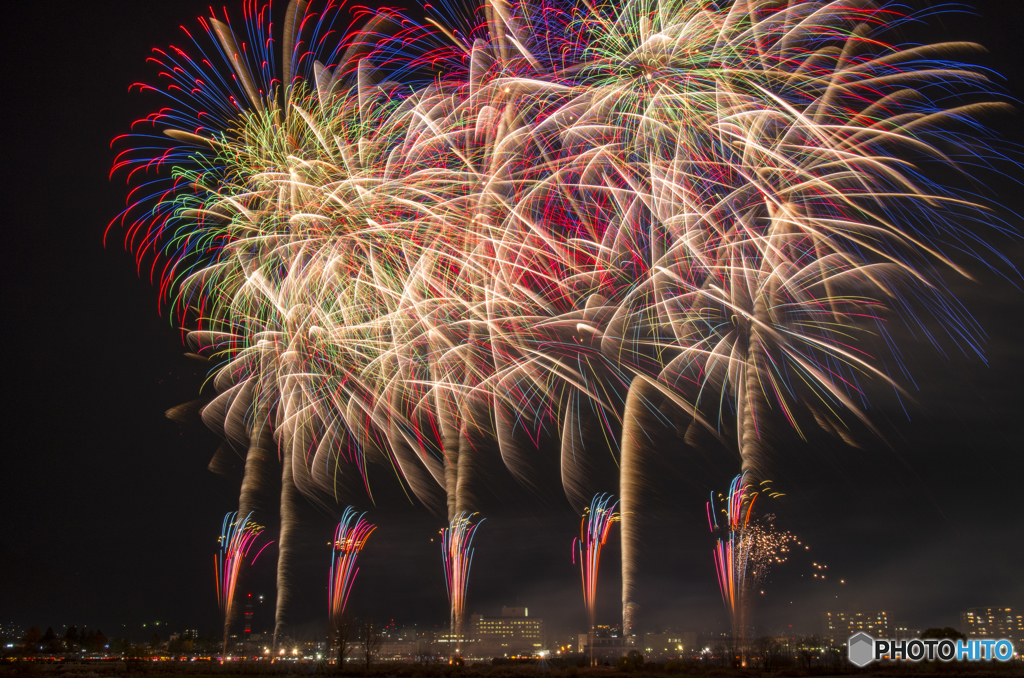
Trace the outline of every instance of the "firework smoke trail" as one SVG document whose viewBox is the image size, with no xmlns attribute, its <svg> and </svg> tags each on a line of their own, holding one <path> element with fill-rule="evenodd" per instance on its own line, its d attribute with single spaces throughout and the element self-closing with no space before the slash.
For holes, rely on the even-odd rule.
<svg viewBox="0 0 1024 678">
<path fill-rule="evenodd" d="M 329 607 L 332 623 L 337 624 L 342 618 L 352 586 L 359 570 L 356 566 L 356 561 L 367 540 L 376 527 L 368 522 L 362 517 L 366 514 L 357 514 L 353 507 L 349 506 L 343 512 L 334 537 L 329 583 Z"/>
<path fill-rule="evenodd" d="M 265 488 L 267 472 L 275 454 L 272 445 L 273 437 L 269 428 L 267 408 L 265 404 L 258 404 L 248 431 L 249 442 L 245 460 L 243 479 L 239 495 L 239 514 L 248 515 L 254 513 L 257 507 L 257 496 L 261 490 Z"/>
<path fill-rule="evenodd" d="M 293 548 L 298 526 L 297 513 L 299 496 L 295 485 L 293 471 L 293 457 L 294 451 L 289 444 L 283 451 L 282 460 L 282 481 L 280 503 L 280 527 L 277 572 L 277 597 L 275 609 L 275 625 L 272 650 L 275 654 L 287 620 L 287 613 L 292 591 L 291 576 L 294 559 Z"/>
<path fill-rule="evenodd" d="M 239 512 L 231 512 L 225 515 L 219 540 L 221 550 L 215 556 L 215 567 L 218 601 L 224 617 L 223 657 L 227 657 L 230 626 L 234 612 L 235 590 L 238 576 L 242 562 L 247 556 L 256 539 L 262 532 L 264 528 L 250 521 L 250 514 L 238 520 Z"/>
<path fill-rule="evenodd" d="M 639 537 L 637 533 L 638 501 L 642 488 L 641 470 L 638 462 L 650 444 L 639 416 L 650 406 L 647 401 L 656 391 L 645 377 L 637 377 L 628 391 L 625 408 L 620 456 L 620 532 L 622 548 L 622 630 L 625 637 L 633 635 L 637 606 L 634 600 L 639 548 Z"/>
<path fill-rule="evenodd" d="M 574 559 L 578 557 L 581 569 L 584 601 L 587 612 L 588 626 L 588 641 L 591 647 L 591 663 L 593 663 L 593 649 L 596 620 L 596 601 L 597 579 L 601 553 L 613 523 L 620 519 L 615 510 L 618 502 L 613 501 L 614 497 L 606 492 L 594 496 L 581 521 L 581 532 L 580 537 L 573 550 Z"/>
<path fill-rule="evenodd" d="M 441 533 L 441 547 L 451 611 L 451 630 L 456 642 L 456 653 L 461 653 L 461 641 L 464 625 L 464 613 L 469 576 L 474 552 L 472 542 L 477 530 L 484 520 L 473 523 L 476 513 L 460 513 Z"/>
</svg>

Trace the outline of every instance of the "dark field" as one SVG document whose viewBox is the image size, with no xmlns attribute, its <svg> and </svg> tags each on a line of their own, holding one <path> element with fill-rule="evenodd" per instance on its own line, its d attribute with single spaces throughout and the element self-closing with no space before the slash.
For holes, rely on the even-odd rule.
<svg viewBox="0 0 1024 678">
<path fill-rule="evenodd" d="M 395 664 L 374 666 L 367 670 L 350 667 L 341 672 L 333 665 L 314 662 L 282 665 L 238 664 L 223 666 L 207 663 L 159 662 L 107 662 L 92 664 L 77 664 L 30 662 L 8 662 L 0 665 L 0 678 L 185 678 L 225 678 L 229 676 L 332 676 L 347 676 L 353 678 L 669 678 L 687 676 L 710 678 L 757 678 L 771 676 L 781 678 L 824 678 L 828 676 L 885 676 L 889 677 L 962 676 L 972 678 L 1024 676 L 1024 662 L 1014 661 L 1001 664 L 973 663 L 954 663 L 886 664 L 862 670 L 850 666 L 840 671 L 823 667 L 809 670 L 792 668 L 768 673 L 755 669 L 733 669 L 693 664 L 648 665 L 629 671 L 608 667 L 583 668 L 554 666 L 542 663 L 502 665 L 474 664 L 462 667 L 434 664 Z"/>
</svg>

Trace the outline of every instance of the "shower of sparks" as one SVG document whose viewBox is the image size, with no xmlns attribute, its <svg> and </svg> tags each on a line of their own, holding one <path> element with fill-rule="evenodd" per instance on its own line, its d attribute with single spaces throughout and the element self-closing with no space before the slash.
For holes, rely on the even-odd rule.
<svg viewBox="0 0 1024 678">
<path fill-rule="evenodd" d="M 464 614 L 470 570 L 474 551 L 472 544 L 477 530 L 484 519 L 474 522 L 476 515 L 464 512 L 456 516 L 449 526 L 441 531 L 441 546 L 451 613 L 451 633 L 460 639 L 464 628 Z"/>
<path fill-rule="evenodd" d="M 230 512 L 225 515 L 222 525 L 222 532 L 219 538 L 220 550 L 215 556 L 215 569 L 218 601 L 224 618 L 224 642 L 223 653 L 227 655 L 229 631 L 235 609 L 235 594 L 237 582 L 242 563 L 248 556 L 257 539 L 263 531 L 263 527 L 250 520 L 250 514 L 240 519 L 237 512 Z M 255 554 L 254 561 L 269 543 Z"/>
<path fill-rule="evenodd" d="M 619 520 L 619 516 L 616 512 L 617 502 L 611 494 L 602 493 L 594 496 L 589 507 L 585 512 L 581 521 L 581 533 L 578 541 L 574 540 L 573 551 L 574 560 L 578 558 L 581 570 L 584 600 L 588 622 L 588 633 L 593 634 L 596 622 L 596 598 L 598 573 L 602 548 L 605 544 L 613 523 Z"/>
<path fill-rule="evenodd" d="M 224 517 L 221 535 L 218 540 L 220 545 L 220 551 L 215 557 L 215 565 L 218 601 L 222 611 L 227 615 L 233 604 L 237 579 L 242 563 L 248 555 L 257 538 L 263 532 L 264 528 L 251 521 L 249 515 L 239 520 L 236 512 L 230 512 Z"/>
<path fill-rule="evenodd" d="M 355 564 L 370 535 L 377 528 L 362 517 L 366 514 L 357 514 L 354 508 L 349 505 L 342 514 L 341 520 L 336 529 L 333 545 L 328 602 L 332 621 L 336 623 L 341 620 L 355 579 L 359 571 Z"/>
</svg>

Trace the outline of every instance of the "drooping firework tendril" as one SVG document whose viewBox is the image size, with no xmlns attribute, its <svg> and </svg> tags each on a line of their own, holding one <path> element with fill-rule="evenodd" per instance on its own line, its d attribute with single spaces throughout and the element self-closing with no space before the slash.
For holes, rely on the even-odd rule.
<svg viewBox="0 0 1024 678">
<path fill-rule="evenodd" d="M 385 464 L 425 504 L 448 503 L 448 520 L 471 509 L 475 441 L 492 437 L 512 475 L 527 480 L 544 430 L 561 434 L 561 479 L 571 503 L 580 508 L 594 490 L 586 482 L 599 446 L 582 444 L 586 428 L 611 438 L 621 424 L 624 630 L 631 628 L 637 557 L 634 509 L 647 442 L 630 423 L 658 397 L 738 451 L 751 484 L 765 473 L 772 428 L 818 426 L 850 443 L 852 418 L 870 428 L 865 380 L 893 386 L 910 379 L 890 322 L 898 318 L 935 343 L 942 339 L 980 357 L 981 329 L 947 289 L 946 275 L 970 275 L 962 262 L 1004 259 L 980 234 L 1008 230 L 967 184 L 936 184 L 947 168 L 972 170 L 1000 159 L 980 118 L 997 110 L 986 72 L 954 57 L 980 48 L 965 43 L 903 46 L 886 43 L 885 33 L 913 19 L 896 3 L 837 0 L 642 0 L 620 3 L 486 0 L 468 22 L 445 4 L 431 27 L 392 11 L 360 9 L 353 28 L 342 30 L 344 2 L 293 0 L 279 22 L 268 3 L 245 2 L 237 31 L 224 16 L 204 18 L 186 47 L 154 52 L 168 103 L 134 127 L 115 164 L 134 187 L 122 216 L 126 243 L 174 301 L 193 351 L 211 360 L 217 397 L 202 410 L 203 420 L 236 447 L 249 447 L 239 511 L 249 510 L 278 449 L 282 483 L 276 639 L 286 619 L 299 493 L 323 503 L 369 487 L 367 463 Z"/>
<path fill-rule="evenodd" d="M 461 652 L 461 641 L 464 629 L 464 613 L 469 576 L 474 552 L 472 545 L 477 530 L 485 519 L 481 519 L 474 523 L 476 513 L 461 512 L 448 526 L 441 531 L 441 547 L 451 614 L 451 634 L 456 653 Z"/>
<path fill-rule="evenodd" d="M 357 514 L 354 508 L 350 506 L 344 510 L 336 530 L 332 550 L 332 559 L 329 577 L 328 604 L 332 623 L 337 624 L 341 621 L 356 577 L 359 571 L 356 565 L 356 560 L 376 526 L 363 519 L 364 514 Z"/>
<path fill-rule="evenodd" d="M 263 531 L 263 527 L 250 520 L 251 514 L 239 519 L 237 512 L 228 512 L 223 519 L 221 536 L 219 537 L 220 551 L 214 555 L 218 602 L 224 618 L 224 633 L 223 656 L 227 657 L 230 625 L 233 620 L 236 586 L 241 566 L 257 539 Z M 259 555 L 272 542 L 268 542 L 253 556 L 253 563 Z"/>
</svg>

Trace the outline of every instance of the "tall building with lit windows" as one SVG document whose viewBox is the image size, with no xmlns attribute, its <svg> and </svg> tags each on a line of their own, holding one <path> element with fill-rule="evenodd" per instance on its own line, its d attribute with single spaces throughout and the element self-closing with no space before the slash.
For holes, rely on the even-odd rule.
<svg viewBox="0 0 1024 678">
<path fill-rule="evenodd" d="M 535 617 L 529 617 L 527 607 L 503 607 L 501 617 L 486 617 L 476 614 L 472 615 L 470 633 L 474 641 L 472 652 L 479 657 L 507 657 L 529 655 L 536 655 L 544 649 L 545 643 L 543 619 Z"/>
<path fill-rule="evenodd" d="M 969 609 L 960 613 L 961 631 L 969 638 L 988 638 L 999 639 L 1006 638 L 1017 644 L 1024 643 L 1024 616 L 1020 613 L 1014 613 L 1010 607 L 979 607 Z"/>
<path fill-rule="evenodd" d="M 672 632 L 656 634 L 643 634 L 643 654 L 647 660 L 660 660 L 680 658 L 698 649 L 697 642 L 697 634 L 693 632 Z"/>
<path fill-rule="evenodd" d="M 253 607 L 253 597 L 252 593 L 247 593 L 246 603 L 243 614 L 243 620 L 244 624 L 243 633 L 243 640 L 247 641 L 251 640 L 252 628 L 252 622 L 254 614 Z"/>
<path fill-rule="evenodd" d="M 823 628 L 823 638 L 834 643 L 844 643 L 852 636 L 862 631 L 875 638 L 892 638 L 889 615 L 883 611 L 876 612 L 826 612 L 822 614 Z"/>
</svg>

